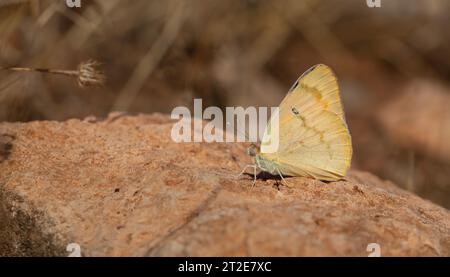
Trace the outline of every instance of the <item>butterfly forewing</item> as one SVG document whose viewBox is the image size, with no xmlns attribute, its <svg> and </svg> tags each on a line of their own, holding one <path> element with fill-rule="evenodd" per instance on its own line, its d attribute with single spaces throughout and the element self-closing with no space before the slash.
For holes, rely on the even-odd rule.
<svg viewBox="0 0 450 277">
<path fill-rule="evenodd" d="M 278 150 L 274 153 L 260 153 L 261 157 L 269 162 L 272 167 L 279 169 L 283 175 L 311 177 L 322 180 L 336 180 L 341 179 L 349 168 L 352 154 L 351 138 L 345 120 L 336 77 L 330 68 L 324 65 L 317 65 L 306 72 L 296 82 L 279 107 L 279 143 Z M 267 137 L 272 137 L 270 121 L 262 141 L 268 141 Z"/>
</svg>

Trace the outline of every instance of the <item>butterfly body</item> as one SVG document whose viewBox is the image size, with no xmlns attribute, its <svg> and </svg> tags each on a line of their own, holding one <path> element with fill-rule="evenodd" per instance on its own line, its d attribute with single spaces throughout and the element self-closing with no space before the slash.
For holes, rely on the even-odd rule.
<svg viewBox="0 0 450 277">
<path fill-rule="evenodd" d="M 343 178 L 350 166 L 352 151 L 351 139 L 345 119 L 336 77 L 328 66 L 319 64 L 306 71 L 295 83 L 279 106 L 277 114 L 273 115 L 267 126 L 262 140 L 260 149 L 253 149 L 248 153 L 255 157 L 255 163 L 258 168 L 273 175 L 288 176 L 303 176 L 326 181 L 335 181 Z M 278 143 L 276 151 L 264 151 L 273 139 L 277 135 Z M 274 116 L 279 127 L 275 130 L 272 125 Z"/>
<path fill-rule="evenodd" d="M 279 171 L 285 176 L 289 175 L 287 173 L 280 170 L 280 166 L 278 161 L 274 160 L 274 161 L 269 160 L 263 157 L 263 156 L 259 154 L 255 156 L 255 162 L 258 168 L 273 175 L 277 175 L 279 174 L 278 171 Z"/>
</svg>

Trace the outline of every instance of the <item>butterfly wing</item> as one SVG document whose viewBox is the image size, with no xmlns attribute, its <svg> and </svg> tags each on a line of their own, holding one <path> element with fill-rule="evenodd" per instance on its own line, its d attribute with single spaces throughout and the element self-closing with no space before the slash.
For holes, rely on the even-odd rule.
<svg viewBox="0 0 450 277">
<path fill-rule="evenodd" d="M 280 105 L 278 114 L 279 120 L 279 140 L 277 152 L 271 153 L 263 153 L 264 144 L 271 140 L 272 135 L 272 128 L 270 120 L 263 136 L 260 157 L 270 173 L 277 167 L 283 175 L 312 177 L 321 180 L 331 181 L 341 179 L 346 173 L 350 165 L 352 152 L 351 138 L 345 120 L 337 80 L 331 69 L 327 66 L 319 64 L 306 71 L 296 82 Z"/>
</svg>

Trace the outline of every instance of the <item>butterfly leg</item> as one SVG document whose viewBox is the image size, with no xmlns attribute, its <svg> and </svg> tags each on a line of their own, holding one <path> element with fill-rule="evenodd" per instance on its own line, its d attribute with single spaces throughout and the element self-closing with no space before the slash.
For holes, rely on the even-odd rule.
<svg viewBox="0 0 450 277">
<path fill-rule="evenodd" d="M 277 167 L 277 172 L 281 178 L 282 179 L 282 183 L 287 187 L 291 187 L 293 186 L 289 184 L 285 179 L 278 168 Z"/>
<path fill-rule="evenodd" d="M 256 182 L 256 177 L 257 165 L 253 164 L 249 165 L 246 165 L 239 175 L 236 177 L 238 178 L 245 173 L 246 169 L 250 167 L 252 167 L 254 170 L 254 178 L 252 186 L 254 186 Z"/>
<path fill-rule="evenodd" d="M 248 165 L 246 165 L 242 171 L 241 171 L 239 175 L 237 175 L 237 179 L 238 178 L 242 175 L 244 174 L 247 169 L 247 168 L 252 167 L 256 170 L 256 165 L 252 164 Z"/>
<path fill-rule="evenodd" d="M 256 176 L 257 166 L 255 165 L 253 165 L 254 173 L 254 181 L 253 179 L 252 187 L 254 187 L 256 183 L 256 178 L 257 174 Z"/>
</svg>

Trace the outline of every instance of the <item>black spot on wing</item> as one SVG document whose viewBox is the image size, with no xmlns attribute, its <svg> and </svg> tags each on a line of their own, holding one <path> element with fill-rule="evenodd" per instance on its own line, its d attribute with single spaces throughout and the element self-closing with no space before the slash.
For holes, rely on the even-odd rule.
<svg viewBox="0 0 450 277">
<path fill-rule="evenodd" d="M 316 68 L 322 64 L 318 64 L 316 65 L 315 65 L 310 68 L 303 73 L 297 80 L 294 84 L 289 90 L 288 93 L 290 93 L 294 91 L 296 89 L 300 82 L 302 78 L 311 72 Z"/>
<path fill-rule="evenodd" d="M 288 93 L 290 93 L 296 89 L 299 83 L 299 78 L 289 90 Z"/>
<path fill-rule="evenodd" d="M 296 107 L 292 106 L 291 108 L 291 112 L 294 114 L 295 118 L 300 119 L 303 126 L 305 124 L 305 120 L 307 120 L 300 114 L 299 110 Z"/>
<path fill-rule="evenodd" d="M 315 65 L 310 68 L 303 73 L 299 78 L 300 81 L 304 76 L 305 76 L 311 72 L 319 66 L 320 66 L 320 64 L 316 64 L 318 65 Z"/>
</svg>

